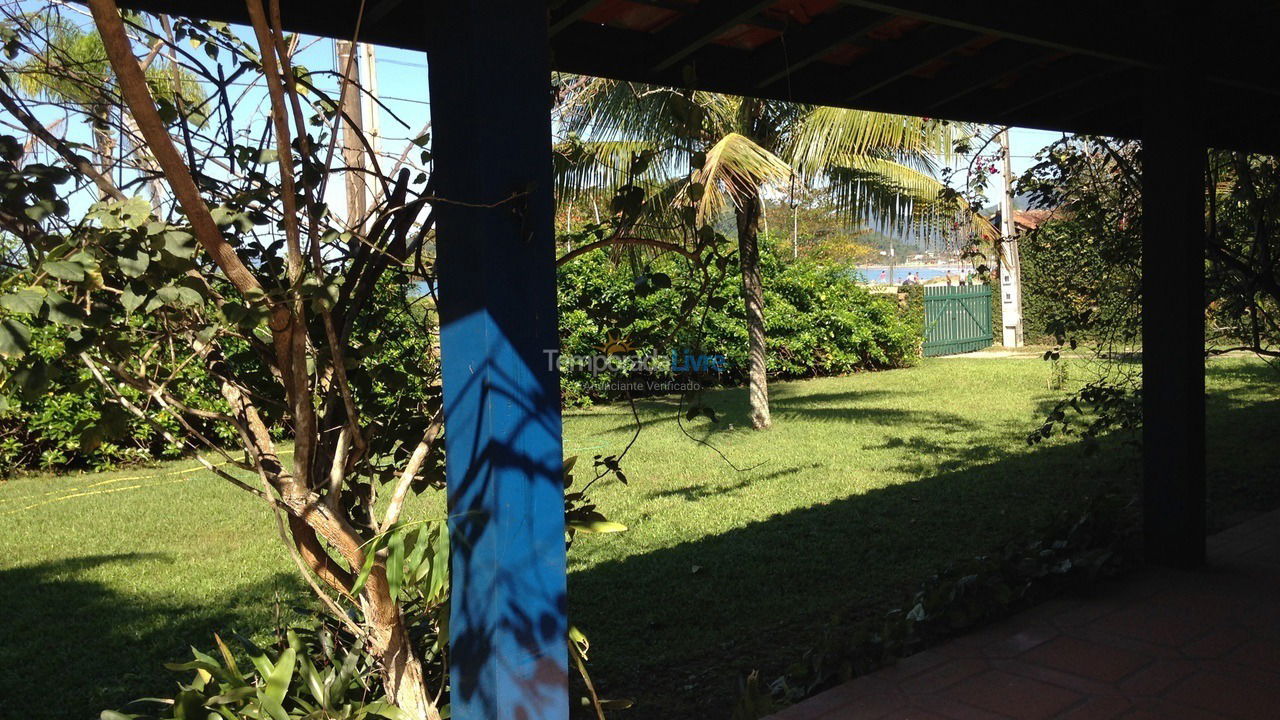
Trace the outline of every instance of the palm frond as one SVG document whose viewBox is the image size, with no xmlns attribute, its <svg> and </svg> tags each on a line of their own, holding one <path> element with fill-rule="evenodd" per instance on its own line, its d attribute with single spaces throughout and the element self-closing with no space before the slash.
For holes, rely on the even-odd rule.
<svg viewBox="0 0 1280 720">
<path fill-rule="evenodd" d="M 745 136 L 737 133 L 728 133 L 706 152 L 706 158 L 702 168 L 692 174 L 692 182 L 700 184 L 704 192 L 698 200 L 698 217 L 704 221 L 731 204 L 737 206 L 747 198 L 757 196 L 764 185 L 787 180 L 792 174 L 792 167 L 771 152 Z"/>
<path fill-rule="evenodd" d="M 798 124 L 783 153 L 801 173 L 808 177 L 817 177 L 828 167 L 841 164 L 856 156 L 891 156 L 898 159 L 940 157 L 948 160 L 953 154 L 955 142 L 972 134 L 971 128 L 961 123 L 937 123 L 923 118 L 826 107 L 813 107 Z"/>
<path fill-rule="evenodd" d="M 895 161 L 867 156 L 847 157 L 843 165 L 827 168 L 825 184 L 834 204 L 845 212 L 853 222 L 872 224 L 885 231 L 902 230 L 911 225 L 926 235 L 941 233 L 944 229 L 965 234 L 975 234 L 989 241 L 999 238 L 999 234 L 985 217 L 972 211 L 962 199 L 929 174 Z"/>
<path fill-rule="evenodd" d="M 559 107 L 559 125 L 565 133 L 591 140 L 645 140 L 653 143 L 669 144 L 691 101 L 675 90 L 601 78 L 583 78 L 569 85 Z"/>
<path fill-rule="evenodd" d="M 656 150 L 652 143 L 641 140 L 584 140 L 574 136 L 556 143 L 553 148 L 554 173 L 557 193 L 565 199 L 570 200 L 610 193 L 628 181 L 659 182 L 669 179 L 672 175 L 671 165 L 675 162 L 674 153 Z M 658 153 L 647 169 L 638 177 L 632 178 L 632 159 L 637 154 L 647 152 Z"/>
</svg>

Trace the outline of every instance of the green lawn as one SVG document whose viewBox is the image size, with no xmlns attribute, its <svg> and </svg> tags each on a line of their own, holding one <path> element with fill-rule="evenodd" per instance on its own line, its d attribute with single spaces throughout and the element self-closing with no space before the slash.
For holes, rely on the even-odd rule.
<svg viewBox="0 0 1280 720">
<path fill-rule="evenodd" d="M 712 393 L 707 401 L 722 414 L 718 425 L 699 419 L 685 428 L 725 456 L 685 436 L 675 424 L 676 404 L 660 400 L 640 403 L 643 432 L 623 464 L 631 483 L 599 485 L 592 495 L 609 517 L 631 527 L 624 535 L 580 536 L 571 556 L 570 602 L 573 621 L 592 638 L 594 677 L 608 696 L 638 698 L 632 718 L 726 717 L 736 695 L 737 673 L 759 667 L 772 678 L 811 645 L 822 621 L 835 610 L 884 610 L 935 568 L 1033 532 L 1109 479 L 1133 484 L 1138 468 L 1135 451 L 1113 442 L 1093 457 L 1068 444 L 1027 447 L 1022 438 L 1050 401 L 1047 364 L 1027 358 L 929 360 L 914 369 L 772 385 L 776 428 L 760 434 L 746 429 L 745 393 L 737 389 Z M 89 718 L 99 709 L 173 687 L 160 663 L 179 658 L 187 644 L 209 645 L 212 630 L 260 631 L 307 596 L 263 506 L 187 462 L 146 470 L 56 478 L 24 478 L 0 484 L 0 678 L 0 718 Z M 1280 459 L 1269 449 L 1280 414 L 1275 373 L 1252 360 L 1216 360 L 1209 371 L 1211 508 L 1215 525 L 1280 500 L 1273 478 L 1280 475 Z M 634 430 L 629 408 L 611 407 L 565 415 L 565 453 L 581 455 L 584 470 L 592 455 L 617 453 Z M 436 514 L 428 501 L 417 512 Z"/>
</svg>

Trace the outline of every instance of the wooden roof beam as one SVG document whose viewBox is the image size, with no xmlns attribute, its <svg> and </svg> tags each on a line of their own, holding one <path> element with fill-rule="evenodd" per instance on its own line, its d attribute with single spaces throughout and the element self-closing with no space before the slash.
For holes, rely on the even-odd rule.
<svg viewBox="0 0 1280 720">
<path fill-rule="evenodd" d="M 922 108 L 931 111 L 947 102 L 990 86 L 1009 76 L 1013 72 L 1044 61 L 1047 53 L 1043 48 L 1008 40 L 1002 40 L 971 55 L 957 55 L 954 61 L 928 78 L 918 80 L 919 89 L 911 92 L 912 100 Z M 879 100 L 874 96 L 899 89 L 895 86 L 867 95 L 868 100 Z"/>
<path fill-rule="evenodd" d="M 988 71 L 966 87 L 937 98 L 928 100 L 928 106 L 931 111 L 939 109 L 959 99 L 1001 83 L 1021 74 L 1030 68 L 1047 63 L 1062 56 L 1059 51 L 1046 51 L 1042 48 L 1036 48 L 1026 45 L 1020 45 L 1021 48 L 1031 51 L 1021 59 L 1009 62 L 1004 67 Z"/>
<path fill-rule="evenodd" d="M 1068 68 L 1072 63 L 1064 61 L 1061 66 L 1051 68 L 1036 78 L 1036 86 L 1014 97 L 1011 102 L 999 107 L 998 115 L 1002 116 L 1019 114 L 1054 98 L 1089 84 L 1097 82 L 1105 78 L 1114 77 L 1122 68 L 1115 65 L 1108 65 L 1092 70 L 1085 69 L 1078 66 Z M 1047 75 L 1061 76 L 1061 81 L 1051 81 Z"/>
<path fill-rule="evenodd" d="M 781 36 L 754 51 L 758 59 L 752 62 L 752 74 L 760 76 L 756 88 L 766 88 L 783 80 L 821 58 L 840 45 L 857 42 L 879 27 L 887 20 L 887 16 L 877 11 L 854 7 L 841 7 L 831 12 L 818 16 L 809 24 L 786 29 Z"/>
<path fill-rule="evenodd" d="M 885 44 L 864 58 L 859 58 L 850 69 L 856 86 L 845 98 L 845 102 L 853 102 L 891 84 L 897 80 L 932 64 L 973 41 L 973 34 L 966 30 L 944 26 L 930 26 L 921 29 L 900 40 Z"/>
<path fill-rule="evenodd" d="M 945 0 L 840 0 L 845 4 L 961 29 L 976 33 L 1001 37 L 1068 52 L 1141 67 L 1152 67 L 1153 63 L 1140 54 L 1132 36 L 1121 31 L 1128 23 L 1107 22 L 1105 14 L 1092 13 L 1087 7 L 1061 16 L 1052 23 L 1045 23 L 1042 13 L 1027 15 L 1026 3 L 1009 0 L 968 4 Z"/>
<path fill-rule="evenodd" d="M 728 30 L 752 18 L 777 0 L 703 0 L 686 12 L 684 16 L 658 34 L 658 58 L 654 65 L 655 70 L 662 71 L 670 68 L 696 52 Z"/>
<path fill-rule="evenodd" d="M 549 23 L 549 35 L 553 37 L 570 25 L 576 22 L 597 6 L 604 0 L 564 0 L 558 7 L 552 8 Z"/>
</svg>

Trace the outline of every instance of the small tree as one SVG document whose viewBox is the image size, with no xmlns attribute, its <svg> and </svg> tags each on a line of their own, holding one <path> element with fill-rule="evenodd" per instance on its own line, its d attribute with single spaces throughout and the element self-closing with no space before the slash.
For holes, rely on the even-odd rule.
<svg viewBox="0 0 1280 720">
<path fill-rule="evenodd" d="M 81 108 L 94 122 L 102 105 L 124 108 L 148 153 L 133 156 L 130 177 L 145 177 L 154 166 L 170 194 L 157 205 L 133 196 L 46 130 L 10 89 L 3 92 L 4 107 L 59 156 L 57 165 L 21 164 L 21 146 L 11 137 L 5 143 L 4 227 L 22 249 L 23 261 L 4 272 L 0 333 L 6 388 L 38 389 L 48 378 L 39 358 L 26 356 L 33 326 L 59 328 L 65 347 L 130 415 L 154 424 L 162 414 L 177 422 L 180 441 L 198 451 L 205 468 L 269 504 L 297 564 L 320 598 L 376 658 L 387 696 L 411 718 L 439 718 L 441 668 L 428 669 L 409 635 L 406 607 L 417 606 L 437 633 L 447 594 L 447 565 L 438 561 L 447 538 L 439 521 L 407 523 L 403 516 L 410 493 L 439 485 L 441 430 L 430 298 L 390 292 L 391 307 L 416 318 L 420 391 L 389 398 L 382 375 L 400 371 L 383 363 L 361 326 L 389 307 L 375 295 L 431 277 L 429 223 L 418 218 L 429 201 L 408 167 L 377 175 L 383 191 L 365 235 L 350 234 L 323 202 L 325 184 L 337 171 L 330 164 L 340 111 L 306 71 L 293 65 L 291 40 L 281 31 L 278 5 L 249 1 L 257 47 L 244 43 L 223 25 L 177 20 L 171 38 L 134 17 L 122 17 L 112 0 L 93 0 L 92 17 L 117 83 L 82 87 L 76 73 L 59 76 L 59 93 L 101 97 Z M 170 52 L 211 91 L 209 104 L 185 107 L 157 98 L 133 49 L 137 39 Z M 258 129 L 256 146 L 234 135 L 228 92 L 234 78 L 261 73 L 271 123 Z M 73 220 L 62 188 L 73 178 L 89 180 L 106 199 Z M 201 406 L 187 402 L 187 367 L 201 367 L 217 399 Z M 226 428 L 239 440 L 240 452 L 230 452 L 213 431 Z M 192 40 L 209 59 L 200 61 L 176 40 Z M 221 108 L 220 125 L 201 123 L 209 107 Z M 98 437 L 120 432 L 104 421 Z M 292 456 L 277 440 L 292 439 Z"/>
<path fill-rule="evenodd" d="M 6 263 L 0 269 L 0 384 L 5 396 L 40 395 L 58 369 L 32 350 L 33 332 L 56 336 L 56 346 L 80 364 L 124 413 L 106 413 L 82 434 L 86 441 L 110 439 L 131 421 L 148 423 L 171 442 L 190 448 L 209 471 L 269 505 L 290 555 L 321 602 L 374 656 L 387 698 L 411 719 L 438 718 L 447 680 L 448 534 L 442 518 L 411 519 L 405 511 L 412 494 L 442 487 L 443 452 L 435 310 L 433 204 L 447 201 L 431 195 L 429 138 L 420 136 L 393 167 L 383 167 L 362 136 L 369 168 L 334 164 L 340 131 L 358 129 L 335 99 L 349 90 L 347 74 L 339 73 L 337 93 L 323 91 L 316 75 L 294 64 L 295 39 L 282 32 L 278 2 L 247 1 L 256 43 L 245 43 L 223 23 L 161 19 L 159 30 L 143 17 L 122 15 L 112 0 L 90 0 L 90 12 L 115 81 L 75 91 L 98 94 L 138 137 L 110 175 L 41 123 L 32 107 L 7 80 L 12 67 L 0 66 L 0 105 L 55 157 L 51 163 L 29 163 L 23 142 L 0 136 L 0 231 Z M 682 255 L 692 276 L 681 315 L 687 317 L 728 260 L 716 250 L 726 239 L 708 228 L 684 227 L 687 243 L 646 239 L 632 234 L 644 198 L 625 193 L 608 201 L 617 216 L 591 226 L 561 263 L 601 247 L 642 244 Z M 207 92 L 199 103 L 169 102 L 155 94 L 142 65 L 159 51 Z M 366 217 L 344 217 L 325 203 L 327 184 L 357 171 L 378 190 Z M 579 491 L 566 496 L 566 541 L 579 531 L 617 532 Z M 14 22 L 0 40 L 18 65 L 48 48 L 31 45 L 30 23 Z M 235 109 L 254 92 L 270 111 L 266 120 Z M 129 195 L 125 188 L 162 178 L 155 201 Z M 595 479 L 619 473 L 618 458 L 597 461 Z M 68 199 L 104 197 L 76 217 Z M 577 668 L 584 673 L 577 632 L 566 638 Z M 248 77 L 255 82 L 234 101 L 230 90 Z M 75 105 L 93 123 L 96 107 Z M 79 72 L 58 82 L 88 82 Z"/>
<path fill-rule="evenodd" d="M 125 134 L 136 136 L 136 128 L 125 127 L 128 115 L 118 112 L 113 95 L 114 75 L 100 36 L 76 25 L 63 16 L 45 13 L 33 13 L 13 18 L 30 40 L 25 44 L 29 52 L 26 61 L 12 71 L 13 81 L 24 94 L 49 101 L 89 118 L 98 167 L 103 175 L 110 176 L 115 166 L 114 158 L 119 136 Z M 170 107 L 199 108 L 206 97 L 195 77 L 175 62 L 159 57 L 160 44 L 156 43 L 142 61 L 145 76 L 152 95 Z"/>
</svg>

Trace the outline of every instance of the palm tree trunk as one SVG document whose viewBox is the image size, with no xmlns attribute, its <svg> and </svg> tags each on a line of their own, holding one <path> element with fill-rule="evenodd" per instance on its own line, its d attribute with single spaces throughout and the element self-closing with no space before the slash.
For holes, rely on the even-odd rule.
<svg viewBox="0 0 1280 720">
<path fill-rule="evenodd" d="M 764 308 L 763 285 L 759 267 L 758 229 L 761 212 L 761 202 L 757 193 L 741 201 L 736 213 L 743 298 L 749 339 L 749 403 L 751 424 L 756 429 L 765 429 L 771 426 L 767 384 L 767 353 L 764 320 Z"/>
</svg>

